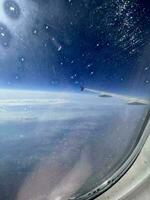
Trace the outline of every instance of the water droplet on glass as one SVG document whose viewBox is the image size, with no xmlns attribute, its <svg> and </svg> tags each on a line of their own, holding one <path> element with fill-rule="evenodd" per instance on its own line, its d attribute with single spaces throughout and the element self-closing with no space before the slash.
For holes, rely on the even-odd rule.
<svg viewBox="0 0 150 200">
<path fill-rule="evenodd" d="M 12 19 L 18 19 L 20 16 L 20 11 L 21 13 L 19 5 L 14 1 L 12 0 L 8 0 L 4 2 L 4 9 L 6 14 Z"/>
<path fill-rule="evenodd" d="M 4 47 L 8 47 L 10 43 L 11 38 L 11 34 L 9 30 L 6 25 L 5 25 L 1 23 L 0 24 L 0 44 Z"/>
</svg>

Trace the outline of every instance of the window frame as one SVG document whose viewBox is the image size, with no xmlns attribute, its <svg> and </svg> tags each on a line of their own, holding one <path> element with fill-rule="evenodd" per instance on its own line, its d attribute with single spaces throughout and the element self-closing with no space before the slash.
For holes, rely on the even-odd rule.
<svg viewBox="0 0 150 200">
<path fill-rule="evenodd" d="M 121 163 L 116 172 L 108 179 L 99 186 L 95 188 L 86 194 L 76 198 L 71 198 L 68 200 L 92 200 L 98 197 L 108 190 L 109 189 L 120 180 L 131 167 L 133 165 L 141 151 L 150 133 L 149 128 L 147 131 L 147 128 L 150 122 L 150 108 L 148 108 L 148 110 L 146 113 L 145 119 L 141 128 L 139 132 L 139 137 L 138 137 L 134 148 L 132 152 L 128 155 L 123 163 Z"/>
</svg>

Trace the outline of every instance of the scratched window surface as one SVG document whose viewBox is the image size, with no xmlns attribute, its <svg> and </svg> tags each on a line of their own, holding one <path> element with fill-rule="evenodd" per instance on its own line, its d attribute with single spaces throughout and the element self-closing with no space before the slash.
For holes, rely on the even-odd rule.
<svg viewBox="0 0 150 200">
<path fill-rule="evenodd" d="M 149 108 L 150 80 L 150 3 L 144 0 L 37 0 L 0 0 L 0 200 L 62 200 L 79 198 L 105 182 L 118 170 L 133 151 L 139 138 L 141 129 L 145 120 Z"/>
</svg>

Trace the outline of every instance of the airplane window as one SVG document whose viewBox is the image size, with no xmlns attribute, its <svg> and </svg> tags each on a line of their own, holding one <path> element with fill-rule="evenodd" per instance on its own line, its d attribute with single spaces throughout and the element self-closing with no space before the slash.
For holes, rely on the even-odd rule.
<svg viewBox="0 0 150 200">
<path fill-rule="evenodd" d="M 99 195 L 113 184 L 129 167 L 139 152 L 140 147 L 135 151 L 143 138 L 143 143 L 146 138 L 143 133 L 149 118 L 150 80 L 150 3 L 144 0 L 36 0 L 0 0 L 0 7 L 0 199 L 5 200 L 60 200 L 91 199 Z"/>
</svg>

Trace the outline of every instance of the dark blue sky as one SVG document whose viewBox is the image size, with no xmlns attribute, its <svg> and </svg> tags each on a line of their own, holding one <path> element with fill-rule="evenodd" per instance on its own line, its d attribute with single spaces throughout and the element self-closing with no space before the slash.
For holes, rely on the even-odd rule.
<svg viewBox="0 0 150 200">
<path fill-rule="evenodd" d="M 122 92 L 137 93 L 138 95 L 150 92 L 150 58 L 149 54 L 150 50 L 150 3 L 145 0 L 79 0 L 8 0 L 3 0 L 0 6 L 1 13 L 0 16 L 0 87 L 39 89 L 61 89 L 66 90 L 79 88 L 79 85 L 83 84 L 88 87 L 100 89 L 114 90 Z"/>
</svg>

